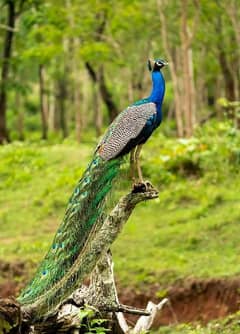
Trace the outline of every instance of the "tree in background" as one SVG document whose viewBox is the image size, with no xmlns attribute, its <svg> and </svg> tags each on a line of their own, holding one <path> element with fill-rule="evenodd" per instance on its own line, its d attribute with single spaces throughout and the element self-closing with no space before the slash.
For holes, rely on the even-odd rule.
<svg viewBox="0 0 240 334">
<path fill-rule="evenodd" d="M 240 83 L 239 62 L 239 31 L 240 13 L 236 0 L 193 1 L 185 0 L 178 1 L 152 0 L 146 2 L 138 0 L 104 0 L 85 0 L 21 1 L 2 0 L 3 16 L 0 23 L 0 44 L 2 49 L 0 99 L 0 142 L 8 141 L 7 121 L 11 137 L 21 139 L 31 137 L 31 133 L 41 133 L 41 138 L 46 139 L 53 134 L 64 138 L 74 133 L 79 143 L 85 134 L 95 128 L 96 136 L 101 134 L 105 125 L 113 120 L 122 108 L 138 98 L 145 97 L 150 88 L 150 80 L 147 70 L 146 62 L 147 58 L 162 57 L 169 61 L 169 77 L 167 71 L 167 93 L 163 112 L 174 122 L 177 136 L 192 136 L 198 123 L 212 115 L 216 115 L 215 101 L 222 96 L 232 100 L 238 100 Z"/>
<path fill-rule="evenodd" d="M 1 71 L 0 95 L 0 143 L 7 141 L 9 141 L 9 137 L 7 129 L 6 121 L 7 101 L 7 86 L 9 74 L 10 64 L 12 49 L 12 45 L 15 28 L 15 22 L 17 17 L 16 8 L 16 2 L 13 0 L 7 0 L 3 5 L 7 8 L 6 21 L 5 30 L 5 34 L 3 44 Z M 22 9 L 23 1 L 20 4 L 20 10 Z"/>
</svg>

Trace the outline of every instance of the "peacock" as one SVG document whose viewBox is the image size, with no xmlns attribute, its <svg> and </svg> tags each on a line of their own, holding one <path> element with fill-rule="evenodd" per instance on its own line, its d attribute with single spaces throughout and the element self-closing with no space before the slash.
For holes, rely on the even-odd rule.
<svg viewBox="0 0 240 334">
<path fill-rule="evenodd" d="M 50 249 L 40 264 L 34 277 L 21 293 L 17 300 L 23 305 L 27 307 L 44 298 L 47 302 L 49 308 L 54 307 L 76 289 L 76 283 L 82 267 L 78 265 L 78 259 L 84 257 L 85 246 L 93 235 L 97 232 L 106 217 L 106 207 L 109 199 L 107 195 L 110 191 L 119 172 L 124 156 L 131 152 L 130 156 L 131 174 L 136 184 L 144 184 L 139 159 L 140 152 L 143 145 L 162 121 L 162 104 L 165 92 L 165 81 L 161 69 L 168 63 L 161 59 L 148 60 L 148 67 L 152 77 L 152 90 L 150 96 L 134 103 L 121 112 L 109 127 L 102 139 L 97 146 L 92 160 L 74 190 L 69 202 L 62 222 L 57 231 Z"/>
</svg>

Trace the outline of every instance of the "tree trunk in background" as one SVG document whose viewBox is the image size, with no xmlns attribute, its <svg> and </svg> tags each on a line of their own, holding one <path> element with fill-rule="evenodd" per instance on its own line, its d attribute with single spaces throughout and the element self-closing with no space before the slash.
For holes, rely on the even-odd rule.
<svg viewBox="0 0 240 334">
<path fill-rule="evenodd" d="M 157 0 L 157 3 L 158 9 L 161 25 L 161 29 L 162 39 L 165 51 L 169 62 L 169 66 L 173 85 L 174 95 L 175 111 L 175 115 L 177 127 L 177 131 L 178 137 L 183 137 L 184 133 L 183 124 L 183 120 L 182 107 L 181 103 L 179 86 L 178 81 L 179 81 L 177 73 L 176 63 L 174 61 L 170 46 L 169 45 L 167 35 L 167 27 L 165 17 L 162 8 L 164 4 L 162 0 Z"/>
<path fill-rule="evenodd" d="M 73 105 L 75 121 L 76 137 L 77 140 L 80 144 L 82 133 L 82 126 L 81 103 L 82 98 L 81 93 L 81 82 L 79 73 L 78 58 L 78 56 L 77 58 L 79 46 L 80 48 L 79 38 L 75 36 L 71 37 L 68 42 L 70 45 L 69 49 L 71 54 L 72 54 L 72 58 L 70 60 L 71 71 L 73 75 L 73 80 L 72 84 L 73 92 Z M 72 11 L 72 1 L 70 0 L 66 0 L 67 11 L 68 13 L 69 22 L 71 29 L 75 29 L 75 18 Z"/>
<path fill-rule="evenodd" d="M 54 79 L 51 83 L 49 94 L 49 110 L 48 125 L 48 129 L 53 132 L 57 132 L 59 130 L 60 126 L 59 127 L 58 102 L 58 98 L 57 83 L 57 79 Z"/>
<path fill-rule="evenodd" d="M 58 80 L 58 95 L 57 93 L 58 98 L 58 102 L 59 118 L 59 124 L 62 131 L 62 135 L 65 139 L 68 135 L 67 121 L 66 112 L 66 101 L 67 93 L 66 86 L 67 84 L 65 79 L 64 76 L 61 76 Z"/>
<path fill-rule="evenodd" d="M 193 135 L 194 128 L 197 122 L 196 105 L 196 94 L 194 77 L 193 60 L 193 51 L 191 47 L 188 50 L 188 61 L 189 71 L 190 77 L 189 75 L 190 88 L 190 92 L 191 110 L 191 119 L 192 133 Z"/>
<path fill-rule="evenodd" d="M 234 50 L 235 54 L 235 60 L 232 65 L 236 65 L 234 67 L 233 73 L 234 77 L 235 93 L 235 99 L 238 100 L 240 99 L 240 31 L 239 10 L 239 6 L 237 2 L 238 1 L 231 0 L 226 4 L 225 9 L 228 14 L 230 20 L 232 24 L 234 30 L 237 48 Z"/>
<path fill-rule="evenodd" d="M 77 140 L 80 144 L 81 141 L 82 133 L 82 123 L 81 106 L 81 102 L 80 104 L 81 98 L 80 86 L 79 84 L 76 88 L 75 86 L 74 95 L 74 102 L 75 116 L 76 132 L 76 136 Z"/>
<path fill-rule="evenodd" d="M 93 82 L 98 83 L 101 96 L 108 110 L 109 122 L 110 123 L 115 119 L 119 112 L 117 106 L 114 101 L 111 93 L 106 84 L 104 68 L 102 65 L 99 70 L 99 75 L 96 74 L 96 72 L 89 62 L 86 62 L 85 65 L 89 75 Z"/>
<path fill-rule="evenodd" d="M 39 91 L 40 107 L 42 126 L 42 139 L 45 140 L 46 140 L 48 136 L 47 115 L 45 106 L 44 95 L 45 88 L 44 85 L 44 68 L 42 64 L 40 64 L 39 67 Z"/>
<path fill-rule="evenodd" d="M 114 101 L 112 94 L 110 90 L 107 86 L 106 81 L 104 66 L 101 64 L 97 70 L 98 71 L 98 75 L 97 76 L 96 71 L 89 61 L 85 62 L 85 66 L 91 79 L 93 82 L 98 84 L 99 89 L 102 99 L 104 102 L 107 108 L 109 119 L 109 123 L 110 123 L 115 119 L 119 112 L 119 110 L 117 106 Z M 106 27 L 108 12 L 106 9 L 101 9 L 96 15 L 96 21 L 98 22 L 98 26 L 95 32 L 96 34 L 96 38 L 95 38 L 97 42 L 102 41 L 103 34 Z"/>
<path fill-rule="evenodd" d="M 49 112 L 48 125 L 49 131 L 54 132 L 56 130 L 55 125 L 55 112 L 56 110 L 54 100 L 54 98 L 51 93 L 49 96 Z"/>
<path fill-rule="evenodd" d="M 76 138 L 79 143 L 81 142 L 83 125 L 82 114 L 82 105 L 81 101 L 83 100 L 82 87 L 81 75 L 79 71 L 77 60 L 75 55 L 72 60 L 73 76 L 74 74 L 73 86 L 73 104 L 74 108 L 75 120 Z M 79 41 L 76 37 L 73 40 L 73 51 L 76 56 L 77 50 L 79 47 Z"/>
<path fill-rule="evenodd" d="M 104 68 L 105 67 L 101 66 L 99 72 L 99 87 L 103 101 L 105 102 L 108 112 L 109 119 L 109 123 L 111 123 L 117 116 L 119 112 L 118 108 L 113 99 L 112 93 L 110 91 L 106 84 L 105 73 Z"/>
<path fill-rule="evenodd" d="M 94 117 L 94 121 L 96 133 L 96 136 L 99 137 L 102 133 L 103 120 L 101 108 L 101 104 L 99 90 L 97 83 L 93 83 L 93 103 Z"/>
<path fill-rule="evenodd" d="M 197 89 L 196 102 L 199 111 L 205 111 L 207 105 L 208 106 L 213 106 L 214 104 L 214 97 L 212 98 L 212 102 L 208 100 L 208 88 L 205 75 L 203 73 L 202 68 L 204 68 L 204 60 L 207 56 L 207 51 L 205 47 L 202 47 L 201 50 L 200 55 L 200 59 L 201 59 L 196 77 L 196 85 Z M 207 103 L 210 102 L 211 104 Z"/>
<path fill-rule="evenodd" d="M 18 90 L 16 90 L 15 97 L 15 103 L 18 114 L 17 119 L 17 127 L 16 125 L 18 132 L 18 140 L 23 141 L 24 141 L 25 138 L 24 133 L 24 109 L 21 104 L 21 100 L 20 95 Z"/>
<path fill-rule="evenodd" d="M 226 55 L 224 42 L 223 29 L 222 19 L 220 15 L 215 24 L 216 34 L 217 32 L 218 38 L 218 58 L 219 62 L 222 72 L 224 78 L 226 98 L 230 101 L 234 101 L 235 99 L 235 90 L 234 79 L 233 75 L 231 71 L 231 68 L 228 62 L 227 55 Z"/>
<path fill-rule="evenodd" d="M 0 93 L 0 144 L 9 141 L 9 137 L 7 129 L 6 121 L 7 99 L 7 95 L 6 86 L 8 78 L 10 61 L 11 57 L 12 44 L 14 32 L 16 14 L 15 16 L 15 0 L 9 0 L 5 3 L 8 7 L 8 11 L 7 26 L 10 27 L 6 30 L 5 35 L 3 47 L 2 64 L 1 76 Z"/>
<path fill-rule="evenodd" d="M 183 75 L 183 86 L 184 90 L 183 101 L 184 116 L 185 124 L 185 132 L 187 137 L 192 136 L 194 128 L 196 115 L 195 114 L 196 110 L 195 99 L 195 90 L 193 72 L 192 50 L 191 45 L 191 41 L 192 39 L 187 21 L 188 0 L 181 0 L 181 28 L 180 33 L 182 48 L 182 53 Z"/>
<path fill-rule="evenodd" d="M 224 50 L 224 45 L 222 45 L 219 50 L 219 61 L 222 71 L 224 79 L 225 85 L 226 98 L 230 101 L 234 101 L 235 99 L 234 79 L 227 61 L 226 54 Z"/>
<path fill-rule="evenodd" d="M 143 73 L 144 73 L 147 66 L 146 63 L 146 59 L 150 58 L 149 57 L 149 53 L 147 51 L 146 53 L 144 52 L 141 56 L 142 59 L 139 62 L 140 65 L 141 63 L 142 69 L 141 67 L 139 71 L 139 67 L 135 74 L 133 70 L 132 79 L 132 84 L 133 82 L 132 88 L 135 93 L 136 91 L 136 95 L 134 99 L 130 101 L 132 101 L 141 99 L 145 96 L 144 77 Z M 146 45 L 146 50 L 149 50 L 150 48 L 150 44 L 148 40 L 148 45 Z M 129 80 L 129 78 L 126 79 Z"/>
<path fill-rule="evenodd" d="M 77 53 L 77 49 L 79 49 L 79 39 L 74 37 L 73 42 L 73 47 L 74 55 L 72 63 L 73 73 L 74 77 L 73 88 L 74 89 L 73 94 L 73 101 L 75 118 L 76 138 L 79 143 L 81 142 L 83 126 L 82 111 L 82 105 L 84 105 L 80 102 L 83 100 L 82 87 L 81 75 L 79 71 L 76 55 Z"/>
</svg>

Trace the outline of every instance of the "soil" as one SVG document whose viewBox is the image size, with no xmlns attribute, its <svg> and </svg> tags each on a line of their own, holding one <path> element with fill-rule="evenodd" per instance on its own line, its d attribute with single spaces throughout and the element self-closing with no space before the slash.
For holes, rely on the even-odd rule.
<svg viewBox="0 0 240 334">
<path fill-rule="evenodd" d="M 169 304 L 166 304 L 156 319 L 154 326 L 155 327 L 177 323 L 186 323 L 198 321 L 205 323 L 211 320 L 224 317 L 239 310 L 240 302 L 240 277 L 234 277 L 236 278 L 213 279 L 202 280 L 198 279 L 188 279 L 168 288 L 165 297 L 169 298 Z M 120 299 L 123 304 L 133 305 L 137 307 L 145 308 L 149 300 L 158 303 L 162 298 L 156 297 L 160 288 L 156 286 L 152 286 L 148 293 L 137 293 L 130 289 L 125 289 L 120 292 Z"/>
<path fill-rule="evenodd" d="M 25 264 L 22 262 L 15 262 L 11 263 L 2 261 L 0 261 L 0 297 L 3 298 L 7 298 L 10 296 L 16 296 L 21 288 L 23 287 L 26 281 L 27 277 L 27 273 L 28 271 Z"/>
<path fill-rule="evenodd" d="M 160 326 L 176 323 L 201 321 L 203 324 L 213 319 L 224 317 L 239 310 L 240 302 L 240 276 L 233 278 L 209 279 L 208 280 L 192 279 L 187 279 L 177 283 L 167 289 L 165 295 L 169 300 L 169 304 L 166 304 L 156 319 L 154 326 L 156 328 Z M 9 263 L 0 261 L 0 297 L 5 298 L 17 295 L 19 291 L 26 283 L 28 271 L 24 263 Z M 149 300 L 157 303 L 164 297 L 157 297 L 161 291 L 159 285 L 153 285 L 143 292 L 136 291 L 132 288 L 119 288 L 119 298 L 121 303 L 141 308 L 145 308 Z M 129 321 L 134 320 L 134 317 L 129 317 Z"/>
</svg>

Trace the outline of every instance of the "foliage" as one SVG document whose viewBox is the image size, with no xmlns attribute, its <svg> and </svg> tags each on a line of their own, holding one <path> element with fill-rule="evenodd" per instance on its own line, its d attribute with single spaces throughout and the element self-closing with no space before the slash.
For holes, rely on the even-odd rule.
<svg viewBox="0 0 240 334">
<path fill-rule="evenodd" d="M 234 172 L 238 172 L 240 160 L 240 152 L 239 147 L 240 143 L 238 131 L 233 127 L 231 122 L 227 121 L 223 123 L 216 122 L 214 121 L 196 130 L 196 136 L 188 139 L 178 139 L 174 140 L 167 138 L 159 131 L 149 143 L 150 150 L 145 151 L 146 162 L 145 173 L 150 177 L 155 179 L 155 182 L 165 184 L 176 180 L 176 178 L 181 179 L 187 177 L 199 179 L 203 176 L 211 173 L 211 179 L 214 175 L 216 182 L 223 178 L 223 172 L 227 170 Z M 153 150 L 156 154 L 152 154 Z"/>
<path fill-rule="evenodd" d="M 84 333 L 89 334 L 105 334 L 110 331 L 109 330 L 109 329 L 104 327 L 104 326 L 107 322 L 107 320 L 106 319 L 96 318 L 96 314 L 94 310 L 92 308 L 84 307 L 86 308 L 80 310 L 79 315 L 79 316 L 81 323 L 81 327 L 85 328 L 84 329 Z"/>
<path fill-rule="evenodd" d="M 10 72 L 6 84 L 7 88 L 7 121 L 12 139 L 22 138 L 24 133 L 26 138 L 38 137 L 42 126 L 40 114 L 40 90 L 39 65 L 44 69 L 43 98 L 49 132 L 59 132 L 63 122 L 73 136 L 77 126 L 76 113 L 79 112 L 81 116 L 81 132 L 95 125 L 94 109 L 96 102 L 95 90 L 85 69 L 87 62 L 92 64 L 95 71 L 104 70 L 104 77 L 109 93 L 120 111 L 133 101 L 147 94 L 150 89 L 150 80 L 146 65 L 147 57 L 166 57 L 167 51 L 163 46 L 162 32 L 163 28 L 157 8 L 157 3 L 161 3 L 160 10 L 164 13 L 167 23 L 167 38 L 170 49 L 174 55 L 173 60 L 175 65 L 179 62 L 182 46 L 181 36 L 182 8 L 185 0 L 168 2 L 152 0 L 147 2 L 137 0 L 131 1 L 100 0 L 82 1 L 71 0 L 49 1 L 37 0 L 33 1 L 16 1 L 17 8 L 24 4 L 17 16 L 17 22 L 14 37 L 13 50 L 10 61 Z M 239 91 L 239 50 L 238 35 L 239 9 L 234 0 L 228 2 L 222 0 L 221 5 L 216 1 L 201 1 L 198 5 L 189 2 L 187 13 L 187 28 L 194 34 L 191 49 L 193 56 L 194 83 L 196 87 L 197 118 L 200 120 L 210 113 L 210 108 L 215 108 L 215 102 L 219 97 L 228 96 L 229 90 Z M 167 89 L 164 107 L 164 113 L 171 113 L 176 106 L 174 87 L 170 71 L 164 70 L 167 82 Z M 0 20 L 0 48 L 4 49 L 7 15 L 7 2 L 1 2 L 2 14 Z M 100 112 L 105 126 L 107 120 L 105 107 L 101 103 Z M 177 75 L 180 79 L 182 72 L 182 68 L 178 66 Z M 229 80 L 237 86 L 229 89 Z M 76 105 L 76 97 L 79 93 L 81 101 Z M 62 84 L 64 88 L 64 94 L 58 90 Z M 226 64 L 227 72 L 222 63 L 223 58 Z M 172 130 L 177 127 L 174 120 Z M 194 22 L 197 17 L 197 24 L 194 29 Z M 229 72 L 233 77 L 228 78 Z M 61 108 L 58 101 L 62 102 Z"/>
</svg>

